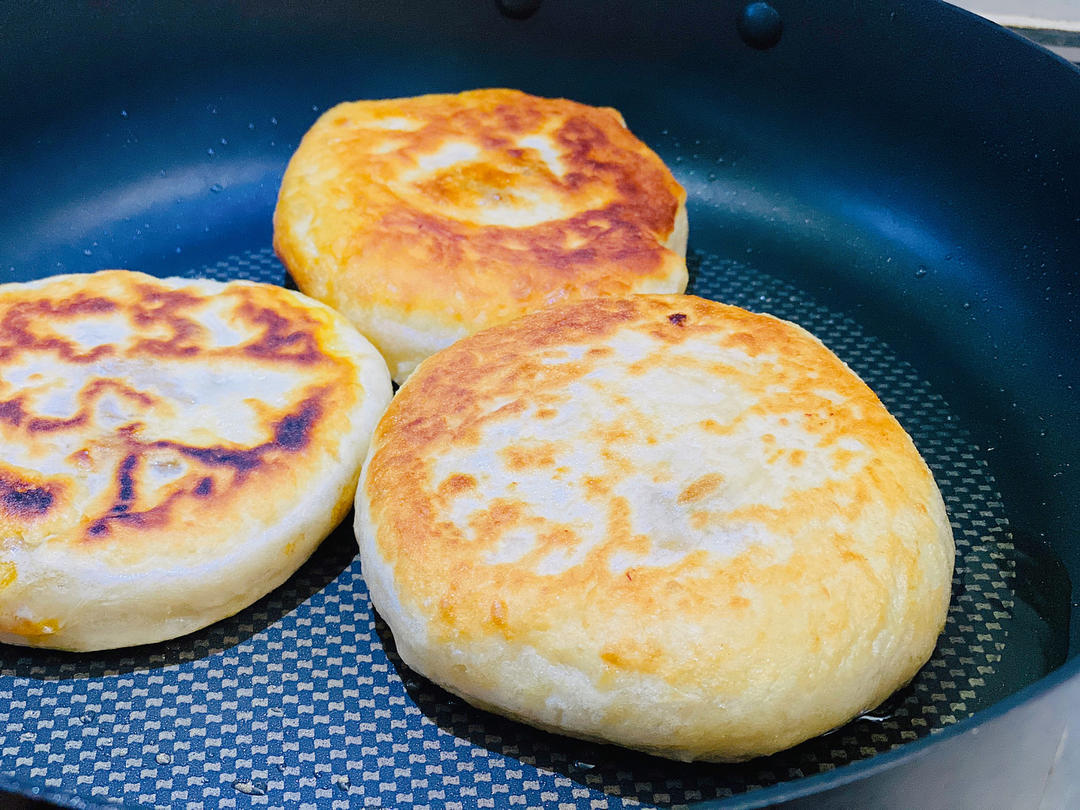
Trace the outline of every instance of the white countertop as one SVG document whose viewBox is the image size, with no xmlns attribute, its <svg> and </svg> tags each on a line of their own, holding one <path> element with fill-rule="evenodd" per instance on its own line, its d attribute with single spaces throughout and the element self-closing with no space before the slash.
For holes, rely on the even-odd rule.
<svg viewBox="0 0 1080 810">
<path fill-rule="evenodd" d="M 1005 26 L 1017 28 L 1031 28 L 1067 31 L 1080 31 L 1080 0 L 952 0 L 955 5 L 986 17 Z"/>
<path fill-rule="evenodd" d="M 1080 65 L 1080 0 L 950 0 L 955 5 L 985 17 L 1001 25 L 1015 30 L 1067 60 Z"/>
</svg>

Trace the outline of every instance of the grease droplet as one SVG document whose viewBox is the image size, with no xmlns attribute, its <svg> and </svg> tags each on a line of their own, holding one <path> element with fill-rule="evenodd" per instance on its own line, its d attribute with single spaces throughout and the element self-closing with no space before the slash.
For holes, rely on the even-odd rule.
<svg viewBox="0 0 1080 810">
<path fill-rule="evenodd" d="M 862 721 L 867 721 L 877 723 L 883 723 L 890 719 L 892 719 L 894 715 L 891 713 L 887 712 L 882 714 L 872 713 L 866 713 L 855 719 Z"/>
<path fill-rule="evenodd" d="M 331 780 L 334 785 L 341 790 L 348 793 L 350 788 L 350 782 L 347 775 L 340 774 L 334 774 Z"/>
<path fill-rule="evenodd" d="M 262 796 L 266 795 L 266 788 L 265 784 L 254 780 L 237 780 L 232 783 L 234 789 L 247 795 Z"/>
</svg>

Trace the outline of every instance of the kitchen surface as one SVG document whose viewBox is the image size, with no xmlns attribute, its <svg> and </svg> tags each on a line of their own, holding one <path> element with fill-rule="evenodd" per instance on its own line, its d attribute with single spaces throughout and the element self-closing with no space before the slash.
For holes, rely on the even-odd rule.
<svg viewBox="0 0 1080 810">
<path fill-rule="evenodd" d="M 1080 2 L 1076 0 L 1033 0 L 1021 3 L 1014 0 L 963 0 L 953 4 L 985 17 L 1001 25 L 1016 30 L 1071 62 L 1080 63 Z"/>
</svg>

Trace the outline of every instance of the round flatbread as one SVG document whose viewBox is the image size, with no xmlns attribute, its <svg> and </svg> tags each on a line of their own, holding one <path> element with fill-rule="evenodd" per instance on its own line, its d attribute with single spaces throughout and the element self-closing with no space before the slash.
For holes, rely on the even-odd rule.
<svg viewBox="0 0 1080 810">
<path fill-rule="evenodd" d="M 0 437 L 5 448 L 0 466 L 0 642 L 75 650 L 96 650 L 158 641 L 187 633 L 241 610 L 286 580 L 348 511 L 372 429 L 392 395 L 388 371 L 375 349 L 341 315 L 297 293 L 266 284 L 154 278 L 124 270 L 0 285 Z"/>
<path fill-rule="evenodd" d="M 687 282 L 685 193 L 656 154 L 630 133 L 618 111 L 504 89 L 485 89 L 456 94 L 345 103 L 326 111 L 306 134 L 285 172 L 274 216 L 274 247 L 301 290 L 347 315 L 385 356 L 394 379 L 401 382 L 422 359 L 468 333 L 561 300 L 612 294 L 682 292 Z"/>
<path fill-rule="evenodd" d="M 466 338 L 425 361 L 399 391 L 375 432 L 357 496 L 356 528 L 366 582 L 406 664 L 471 703 L 547 729 L 628 746 L 672 758 L 732 761 L 775 752 L 845 723 L 910 680 L 931 654 L 946 617 L 954 552 L 950 524 L 933 477 L 906 433 L 867 386 L 813 336 L 794 324 L 693 296 L 639 296 L 590 300 L 548 308 Z"/>
</svg>

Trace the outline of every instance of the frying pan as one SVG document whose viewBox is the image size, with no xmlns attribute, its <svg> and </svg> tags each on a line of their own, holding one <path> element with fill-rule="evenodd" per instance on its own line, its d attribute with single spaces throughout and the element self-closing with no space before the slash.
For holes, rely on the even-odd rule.
<svg viewBox="0 0 1080 810">
<path fill-rule="evenodd" d="M 1057 807 L 1080 801 L 1080 616 L 1071 583 L 1080 581 L 1080 331 L 1080 70 L 1002 29 L 940 2 L 773 0 L 771 10 L 735 2 L 459 2 L 94 2 L 10 2 L 0 13 L 0 105 L 5 119 L 0 154 L 0 277 L 6 281 L 119 266 L 155 273 L 289 282 L 270 249 L 270 217 L 284 164 L 317 114 L 336 101 L 501 85 L 620 108 L 633 131 L 660 153 L 689 192 L 691 291 L 798 321 L 818 335 L 871 384 L 912 435 L 943 489 L 959 547 L 952 608 L 935 655 L 913 682 L 873 713 L 785 753 L 739 765 L 686 765 L 550 735 L 469 708 L 402 666 L 386 628 L 370 610 L 348 526 L 336 532 L 290 582 L 233 619 L 165 644 L 89 656 L 0 649 L 0 788 L 77 807 L 116 803 L 204 806 L 622 806 L 626 804 L 733 806 Z"/>
</svg>

